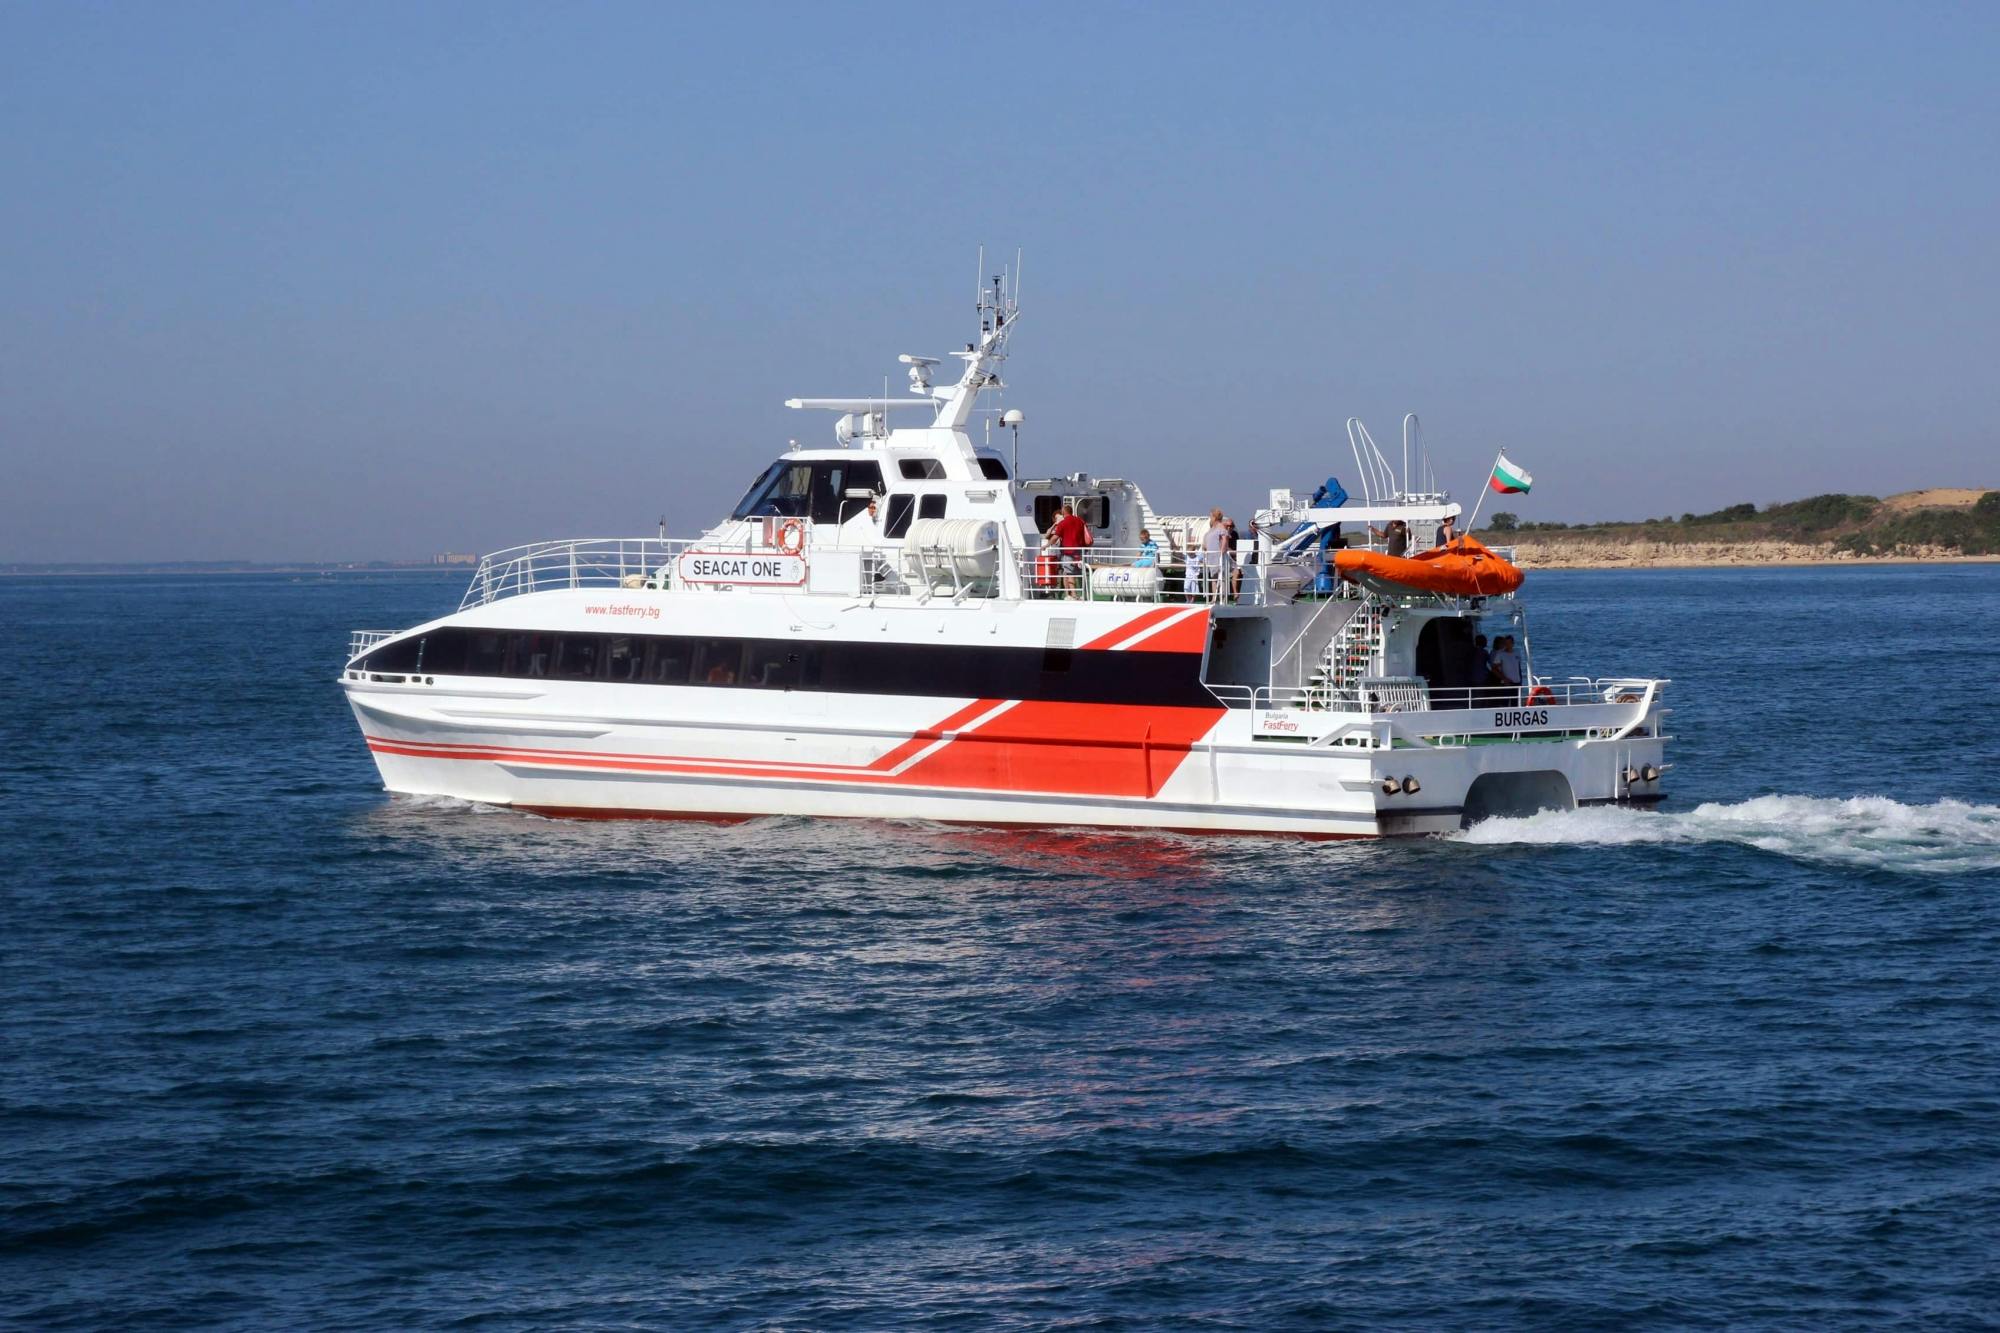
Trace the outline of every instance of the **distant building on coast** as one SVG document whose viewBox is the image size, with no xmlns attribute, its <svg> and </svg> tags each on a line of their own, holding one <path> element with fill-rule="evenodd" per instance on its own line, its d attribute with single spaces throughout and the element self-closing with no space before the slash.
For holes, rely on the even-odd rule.
<svg viewBox="0 0 2000 1333">
<path fill-rule="evenodd" d="M 443 552 L 432 556 L 430 564 L 439 566 L 477 565 L 479 558 L 476 554 L 452 552 Z"/>
</svg>

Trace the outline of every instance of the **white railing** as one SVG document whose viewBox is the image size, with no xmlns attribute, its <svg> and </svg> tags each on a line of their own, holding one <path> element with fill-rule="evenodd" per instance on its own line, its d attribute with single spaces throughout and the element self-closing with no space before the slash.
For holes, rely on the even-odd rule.
<svg viewBox="0 0 2000 1333">
<path fill-rule="evenodd" d="M 351 631 L 347 660 L 352 661 L 371 648 L 402 631 L 396 630 L 364 630 Z"/>
<path fill-rule="evenodd" d="M 1018 571 L 1023 595 L 1030 598 L 1060 598 L 1105 601 L 1263 605 L 1287 603 L 1310 590 L 1316 562 L 1292 559 L 1266 564 L 1165 548 L 1148 553 L 1144 548 L 1099 546 L 1072 552 L 1046 546 L 1018 552 Z"/>
<path fill-rule="evenodd" d="M 511 548 L 485 556 L 476 570 L 460 606 L 461 611 L 508 597 L 567 588 L 596 587 L 666 586 L 675 557 L 696 544 L 691 540 L 654 538 L 602 538 L 542 542 Z"/>
<path fill-rule="evenodd" d="M 1664 679 L 1575 677 L 1561 682 L 1537 678 L 1531 686 L 1482 686 L 1466 688 L 1432 688 L 1423 677 L 1366 677 L 1359 682 L 1360 702 L 1325 685 L 1265 686 L 1211 683 L 1205 687 L 1228 707 L 1382 714 L 1440 712 L 1492 708 L 1581 706 L 1612 703 L 1652 705 L 1670 682 Z"/>
</svg>

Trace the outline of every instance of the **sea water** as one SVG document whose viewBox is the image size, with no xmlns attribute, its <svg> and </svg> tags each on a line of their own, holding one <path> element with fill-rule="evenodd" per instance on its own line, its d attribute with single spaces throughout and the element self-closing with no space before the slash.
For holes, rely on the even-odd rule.
<svg viewBox="0 0 2000 1333">
<path fill-rule="evenodd" d="M 2000 567 L 1533 574 L 1528 587 L 1539 671 L 1672 676 L 1670 803 L 1658 814 L 1598 809 L 1487 823 L 1453 838 L 1351 845 L 764 819 L 739 826 L 571 823 L 383 792 L 333 681 L 350 627 L 399 627 L 451 609 L 459 589 L 440 577 L 78 579 L 0 582 L 6 755 L 0 799 L 0 1318 L 17 1327 L 661 1328 L 1990 1327 L 2000 1320 L 2000 787 Z"/>
</svg>

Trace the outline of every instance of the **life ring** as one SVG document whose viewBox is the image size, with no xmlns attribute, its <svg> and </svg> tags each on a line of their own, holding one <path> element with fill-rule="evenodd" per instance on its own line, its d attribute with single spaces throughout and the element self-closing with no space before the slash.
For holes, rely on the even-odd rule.
<svg viewBox="0 0 2000 1333">
<path fill-rule="evenodd" d="M 1554 693 L 1547 685 L 1537 685 L 1530 692 L 1525 701 L 1526 705 L 1553 704 L 1556 700 Z"/>
<path fill-rule="evenodd" d="M 801 555 L 806 539 L 806 531 L 804 523 L 795 517 L 787 520 L 779 529 L 776 542 L 777 549 L 782 553 L 788 555 Z"/>
</svg>

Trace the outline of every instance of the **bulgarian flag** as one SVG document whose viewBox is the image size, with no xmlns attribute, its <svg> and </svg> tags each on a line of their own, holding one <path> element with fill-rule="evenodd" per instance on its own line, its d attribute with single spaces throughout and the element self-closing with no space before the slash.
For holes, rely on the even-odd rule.
<svg viewBox="0 0 2000 1333">
<path fill-rule="evenodd" d="M 1509 461 L 1502 452 L 1497 458 L 1489 483 L 1490 489 L 1495 492 L 1504 494 L 1527 493 L 1531 490 L 1532 478 L 1530 473 Z"/>
</svg>

